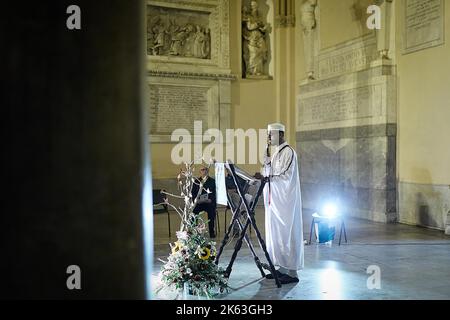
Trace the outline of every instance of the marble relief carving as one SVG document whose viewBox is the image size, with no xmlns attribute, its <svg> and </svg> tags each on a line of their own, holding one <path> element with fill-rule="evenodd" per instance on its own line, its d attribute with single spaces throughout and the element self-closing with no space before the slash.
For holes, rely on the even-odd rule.
<svg viewBox="0 0 450 320">
<path fill-rule="evenodd" d="M 211 31 L 209 27 L 209 14 L 206 12 L 196 12 L 185 10 L 166 8 L 160 8 L 149 6 L 147 12 L 148 16 L 147 35 L 147 54 L 155 56 L 173 56 L 203 59 L 211 59 Z"/>
</svg>

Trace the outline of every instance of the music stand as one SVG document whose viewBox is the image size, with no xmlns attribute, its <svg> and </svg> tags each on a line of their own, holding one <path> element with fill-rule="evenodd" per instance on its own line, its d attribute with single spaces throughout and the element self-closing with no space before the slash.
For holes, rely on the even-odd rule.
<svg viewBox="0 0 450 320">
<path fill-rule="evenodd" d="M 239 196 L 239 203 L 237 206 L 231 201 L 229 193 L 227 193 L 228 202 L 232 212 L 232 218 L 229 226 L 224 236 L 216 257 L 215 263 L 218 264 L 219 260 L 224 248 L 229 240 L 229 236 L 232 231 L 234 223 L 236 222 L 241 232 L 239 237 L 235 245 L 231 259 L 225 272 L 226 277 L 229 278 L 233 265 L 238 253 L 242 246 L 242 242 L 245 241 L 251 252 L 256 265 L 260 271 L 262 276 L 265 277 L 266 275 L 263 269 L 264 268 L 272 274 L 278 288 L 280 288 L 281 284 L 274 266 L 267 251 L 265 242 L 256 224 L 254 213 L 255 208 L 259 198 L 264 189 L 265 181 L 257 179 L 249 175 L 242 170 L 238 168 L 228 161 L 225 163 L 225 167 L 231 176 Z M 259 244 L 265 255 L 268 265 L 261 262 L 255 251 L 252 242 L 247 234 L 250 224 L 255 231 Z M 245 197 L 250 185 L 260 184 L 256 194 L 253 198 L 250 204 Z M 247 218 L 245 224 L 244 226 L 239 219 L 240 211 L 243 204 Z M 242 187 L 238 181 L 238 176 L 245 181 L 245 185 Z"/>
</svg>

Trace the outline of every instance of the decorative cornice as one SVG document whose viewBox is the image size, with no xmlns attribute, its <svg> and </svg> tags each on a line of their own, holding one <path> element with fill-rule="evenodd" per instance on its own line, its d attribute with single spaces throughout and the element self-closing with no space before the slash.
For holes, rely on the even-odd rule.
<svg viewBox="0 0 450 320">
<path fill-rule="evenodd" d="M 231 81 L 236 80 L 237 76 L 232 74 L 210 73 L 206 73 L 184 72 L 173 72 L 167 71 L 149 70 L 147 74 L 150 76 L 170 78 L 181 78 L 196 79 L 219 80 L 227 80 Z"/>
<path fill-rule="evenodd" d="M 201 2 L 197 1 L 191 1 L 171 0 L 164 0 L 164 2 L 152 0 L 147 0 L 147 5 L 161 6 L 169 4 L 175 5 L 178 7 L 183 6 L 187 7 L 195 5 L 195 6 L 200 7 L 209 8 L 213 8 L 217 6 L 217 2 L 216 1 L 210 2 L 212 1 L 205 1 Z"/>
</svg>

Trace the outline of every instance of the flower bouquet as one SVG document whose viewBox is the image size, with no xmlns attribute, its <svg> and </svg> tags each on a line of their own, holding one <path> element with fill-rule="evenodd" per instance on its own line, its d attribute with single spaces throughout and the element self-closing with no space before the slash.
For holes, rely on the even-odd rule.
<svg viewBox="0 0 450 320">
<path fill-rule="evenodd" d="M 161 260 L 164 264 L 161 271 L 161 284 L 157 291 L 159 291 L 164 288 L 172 288 L 180 291 L 188 288 L 190 294 L 204 296 L 210 298 L 218 293 L 222 293 L 227 290 L 227 281 L 224 270 L 214 263 L 216 252 L 216 243 L 207 238 L 206 225 L 207 221 L 203 221 L 201 213 L 197 215 L 193 211 L 203 190 L 203 182 L 194 178 L 194 168 L 192 164 L 185 164 L 185 167 L 178 176 L 178 185 L 181 196 L 165 193 L 166 195 L 184 200 L 184 208 L 176 207 L 171 204 L 166 199 L 166 203 L 174 209 L 180 215 L 181 221 L 181 225 L 180 230 L 176 233 L 177 237 L 177 241 L 171 245 L 171 253 L 166 261 Z M 192 195 L 192 188 L 196 183 L 199 187 L 198 195 Z M 209 193 L 209 190 L 204 190 Z"/>
</svg>

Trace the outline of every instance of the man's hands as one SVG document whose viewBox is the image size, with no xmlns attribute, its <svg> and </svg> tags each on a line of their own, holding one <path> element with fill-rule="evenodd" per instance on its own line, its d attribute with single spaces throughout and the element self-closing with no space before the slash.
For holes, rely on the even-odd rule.
<svg viewBox="0 0 450 320">
<path fill-rule="evenodd" d="M 265 178 L 260 174 L 262 173 L 256 172 L 254 176 L 255 178 L 259 180 L 263 180 Z"/>
<path fill-rule="evenodd" d="M 257 179 L 262 181 L 263 182 L 267 182 L 271 179 L 269 177 L 265 177 L 262 175 L 260 175 L 262 174 L 258 172 L 256 173 L 255 173 L 254 177 Z"/>
<path fill-rule="evenodd" d="M 270 152 L 271 139 L 271 135 L 269 134 L 267 138 L 267 144 L 265 157 L 271 158 L 269 157 L 271 157 Z"/>
</svg>

